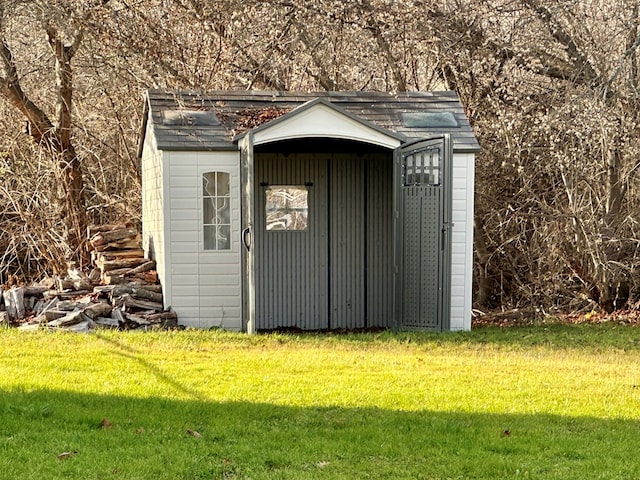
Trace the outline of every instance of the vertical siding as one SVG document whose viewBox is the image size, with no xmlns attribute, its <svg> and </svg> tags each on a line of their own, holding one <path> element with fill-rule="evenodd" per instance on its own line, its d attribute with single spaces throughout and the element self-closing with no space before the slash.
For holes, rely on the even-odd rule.
<svg viewBox="0 0 640 480">
<path fill-rule="evenodd" d="M 365 328 L 365 247 L 365 176 L 365 160 L 353 154 L 334 154 L 330 166 L 330 222 L 330 273 L 329 277 L 330 291 L 330 328 L 335 329 Z"/>
<path fill-rule="evenodd" d="M 327 328 L 327 199 L 326 156 L 310 154 L 286 154 L 255 154 L 255 180 L 256 202 L 255 234 L 256 322 L 256 329 L 272 329 L 282 327 L 293 327 L 313 330 Z M 308 227 L 306 231 L 266 231 L 265 216 L 265 193 L 266 185 L 298 186 L 308 184 Z"/>
<path fill-rule="evenodd" d="M 392 159 L 390 154 L 357 155 L 353 154 L 279 154 L 264 153 L 256 155 L 256 307 L 257 329 L 288 327 L 308 329 L 349 329 L 380 326 L 387 327 L 391 324 L 393 303 L 393 282 Z M 302 185 L 307 182 L 313 183 L 309 190 L 309 232 L 266 231 L 264 217 L 266 185 Z"/>
<path fill-rule="evenodd" d="M 455 153 L 453 157 L 452 217 L 453 221 L 451 254 L 452 254 L 451 270 L 452 274 L 451 283 L 451 330 L 471 330 L 472 289 L 473 237 L 474 185 L 474 155 Z"/>
<path fill-rule="evenodd" d="M 392 154 L 372 154 L 369 160 L 367 168 L 367 272 L 367 327 L 391 327 L 393 318 L 393 165 Z"/>
<path fill-rule="evenodd" d="M 240 234 L 240 201 L 239 158 L 237 152 L 167 152 L 169 168 L 170 216 L 169 235 L 171 251 L 169 268 L 173 286 L 170 302 L 178 314 L 180 324 L 197 328 L 219 327 L 234 330 L 242 329 L 241 314 Z M 231 201 L 231 249 L 226 251 L 206 251 L 203 246 L 202 177 L 204 172 L 221 171 L 230 173 Z"/>
</svg>

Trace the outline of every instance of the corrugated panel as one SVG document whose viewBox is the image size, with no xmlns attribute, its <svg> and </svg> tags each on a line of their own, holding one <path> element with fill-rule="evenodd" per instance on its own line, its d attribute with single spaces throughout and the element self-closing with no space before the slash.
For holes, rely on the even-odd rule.
<svg viewBox="0 0 640 480">
<path fill-rule="evenodd" d="M 330 328 L 335 329 L 344 329 L 365 328 L 365 251 L 364 247 L 365 227 L 365 160 L 352 154 L 335 154 L 330 164 L 330 315 Z"/>
<path fill-rule="evenodd" d="M 376 326 L 388 327 L 392 319 L 393 258 L 392 203 L 392 160 L 389 154 L 293 154 L 287 155 L 262 153 L 257 155 L 256 170 L 256 281 L 257 329 L 288 327 L 307 329 L 352 329 Z M 265 188 L 276 185 L 302 185 L 312 183 L 309 189 L 309 226 L 306 232 L 284 231 L 265 231 Z"/>
<path fill-rule="evenodd" d="M 393 316 L 393 186 L 393 162 L 390 154 L 372 154 L 367 164 L 367 239 L 366 243 L 367 269 L 367 327 L 391 327 Z"/>
<path fill-rule="evenodd" d="M 403 255 L 403 284 L 401 304 L 402 312 L 402 322 L 404 327 L 439 328 L 438 314 L 439 282 L 439 259 L 441 224 L 440 212 L 441 208 L 442 187 L 428 186 L 403 187 L 404 216 Z"/>
<path fill-rule="evenodd" d="M 311 154 L 255 154 L 256 171 L 255 180 L 256 204 L 255 233 L 256 263 L 256 329 L 273 329 L 281 327 L 293 327 L 312 330 L 327 328 L 328 311 L 327 288 L 327 198 L 326 158 Z M 308 226 L 306 231 L 266 231 L 265 210 L 265 191 L 267 185 L 298 186 L 308 185 Z"/>
</svg>

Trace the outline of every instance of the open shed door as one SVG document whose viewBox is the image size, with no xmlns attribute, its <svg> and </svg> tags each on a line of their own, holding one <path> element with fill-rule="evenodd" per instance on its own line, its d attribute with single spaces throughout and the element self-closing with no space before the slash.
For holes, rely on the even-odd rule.
<svg viewBox="0 0 640 480">
<path fill-rule="evenodd" d="M 423 140 L 402 146 L 395 151 L 394 164 L 395 279 L 394 309 L 398 328 L 440 331 L 449 329 L 450 311 L 451 217 L 451 174 L 452 150 L 449 135 Z"/>
</svg>

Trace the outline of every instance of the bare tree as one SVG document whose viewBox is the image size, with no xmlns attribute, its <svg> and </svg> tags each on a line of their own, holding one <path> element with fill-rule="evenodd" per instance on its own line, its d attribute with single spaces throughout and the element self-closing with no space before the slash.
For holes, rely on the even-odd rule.
<svg viewBox="0 0 640 480">
<path fill-rule="evenodd" d="M 60 174 L 59 179 L 63 194 L 63 214 L 68 243 L 72 250 L 72 259 L 82 259 L 85 232 L 87 227 L 83 179 L 80 162 L 72 138 L 73 80 L 72 61 L 83 39 L 83 29 L 71 27 L 68 32 L 61 29 L 55 22 L 64 11 L 52 11 L 46 3 L 13 1 L 3 1 L 0 6 L 0 94 L 23 115 L 26 121 L 26 131 L 37 145 L 56 163 Z M 47 114 L 45 105 L 39 105 L 23 87 L 24 79 L 28 74 L 25 70 L 31 59 L 41 54 L 36 43 L 31 50 L 23 48 L 21 52 L 30 55 L 21 61 L 17 59 L 10 41 L 18 44 L 25 31 L 18 27 L 22 21 L 32 21 L 31 28 L 40 28 L 45 35 L 53 60 L 53 80 L 50 90 L 55 108 Z"/>
</svg>

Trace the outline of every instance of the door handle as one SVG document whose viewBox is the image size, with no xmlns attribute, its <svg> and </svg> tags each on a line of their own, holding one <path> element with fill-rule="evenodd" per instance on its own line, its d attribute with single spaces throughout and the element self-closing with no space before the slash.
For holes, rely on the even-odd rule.
<svg viewBox="0 0 640 480">
<path fill-rule="evenodd" d="M 250 251 L 251 247 L 250 237 L 251 233 L 251 226 L 248 226 L 242 230 L 241 236 L 242 242 L 247 251 Z"/>
</svg>

